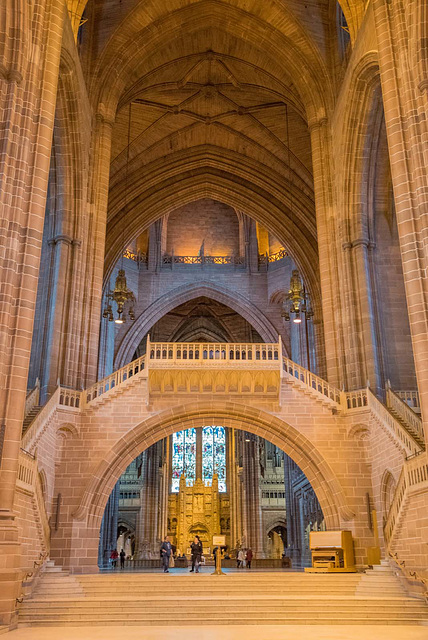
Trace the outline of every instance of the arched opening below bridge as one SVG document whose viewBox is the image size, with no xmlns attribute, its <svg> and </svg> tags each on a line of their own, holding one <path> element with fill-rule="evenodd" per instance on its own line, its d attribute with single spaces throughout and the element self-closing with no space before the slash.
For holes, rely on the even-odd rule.
<svg viewBox="0 0 428 640">
<path fill-rule="evenodd" d="M 196 402 L 164 411 L 139 423 L 111 446 L 102 456 L 87 479 L 79 505 L 73 512 L 70 569 L 77 572 L 97 571 L 99 535 L 102 520 L 109 497 L 125 470 L 138 456 L 152 445 L 179 431 L 210 425 L 220 425 L 263 438 L 285 453 L 302 471 L 312 488 L 321 508 L 327 529 L 340 529 L 344 522 L 352 519 L 355 515 L 347 503 L 343 489 L 330 464 L 316 446 L 296 429 L 277 417 L 258 409 L 231 402 L 209 403 Z M 82 559 L 79 553 L 82 538 L 86 544 L 86 556 Z"/>
<path fill-rule="evenodd" d="M 301 567 L 310 563 L 309 531 L 325 530 L 325 520 L 316 495 L 304 473 L 282 450 L 262 437 L 220 425 L 208 425 L 180 430 L 150 446 L 131 463 L 119 479 L 107 503 L 100 530 L 99 555 L 99 569 L 115 569 L 116 552 L 126 556 L 125 570 L 157 571 L 161 568 L 160 548 L 167 536 L 172 548 L 171 567 L 187 569 L 191 559 L 191 545 L 196 535 L 203 544 L 203 564 L 213 565 L 215 549 L 213 537 L 224 536 L 225 563 L 231 568 L 245 568 L 247 558 L 254 568 L 272 569 Z"/>
</svg>

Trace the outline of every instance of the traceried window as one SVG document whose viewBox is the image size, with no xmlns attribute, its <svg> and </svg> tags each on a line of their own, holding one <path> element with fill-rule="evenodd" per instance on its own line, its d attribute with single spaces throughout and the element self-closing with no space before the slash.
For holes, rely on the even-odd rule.
<svg viewBox="0 0 428 640">
<path fill-rule="evenodd" d="M 219 492 L 226 492 L 226 435 L 224 427 L 211 426 L 202 428 L 202 478 L 206 486 L 211 486 L 213 474 L 217 474 L 218 478 Z M 185 474 L 187 486 L 193 486 L 196 475 L 196 428 L 174 433 L 172 437 L 172 475 L 171 492 L 178 492 L 181 474 Z"/>
<path fill-rule="evenodd" d="M 202 472 L 203 480 L 206 486 L 211 486 L 213 474 L 218 474 L 218 480 L 219 492 L 226 492 L 226 439 L 224 427 L 211 426 L 203 428 L 202 437 Z"/>
<path fill-rule="evenodd" d="M 172 479 L 171 492 L 179 492 L 179 484 L 181 473 L 185 474 L 187 486 L 192 486 L 194 482 L 196 473 L 196 428 L 191 428 L 173 434 L 172 443 Z"/>
</svg>

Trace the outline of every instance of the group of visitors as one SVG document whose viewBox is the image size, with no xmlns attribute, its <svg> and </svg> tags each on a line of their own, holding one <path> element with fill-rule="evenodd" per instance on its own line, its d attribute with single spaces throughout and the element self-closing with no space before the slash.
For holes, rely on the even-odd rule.
<svg viewBox="0 0 428 640">
<path fill-rule="evenodd" d="M 111 553 L 110 558 L 111 564 L 114 569 L 116 570 L 118 558 L 120 561 L 120 569 L 124 569 L 125 564 L 126 554 L 123 548 L 122 548 L 119 555 L 117 549 L 113 549 Z"/>
<path fill-rule="evenodd" d="M 174 558 L 175 548 L 166 535 L 160 550 L 164 573 L 169 573 L 170 567 L 174 567 Z M 191 544 L 191 567 L 190 572 L 199 573 L 203 557 L 203 546 L 197 534 Z M 253 557 L 253 551 L 249 548 L 245 549 L 241 548 L 237 553 L 236 559 L 237 561 L 237 569 L 246 567 L 251 570 L 251 564 Z M 120 569 L 124 569 L 126 556 L 124 549 L 122 548 L 119 554 L 117 549 L 113 549 L 110 556 L 110 561 L 113 569 L 116 569 L 118 560 L 120 561 Z M 217 547 L 214 551 L 214 558 L 216 559 Z M 186 559 L 184 552 L 180 558 Z"/>
<path fill-rule="evenodd" d="M 251 549 L 250 548 L 244 549 L 243 550 L 242 548 L 238 551 L 236 561 L 237 559 L 237 568 L 242 568 L 247 567 L 245 568 L 251 569 L 251 564 L 253 557 L 253 553 Z"/>
<path fill-rule="evenodd" d="M 191 545 L 191 554 L 192 566 L 190 572 L 194 572 L 199 573 L 203 550 L 201 539 L 196 535 Z M 173 547 L 167 535 L 161 545 L 162 562 L 164 573 L 169 573 L 169 568 L 172 567 L 171 561 L 174 562 Z M 183 556 L 185 558 L 184 553 Z"/>
</svg>

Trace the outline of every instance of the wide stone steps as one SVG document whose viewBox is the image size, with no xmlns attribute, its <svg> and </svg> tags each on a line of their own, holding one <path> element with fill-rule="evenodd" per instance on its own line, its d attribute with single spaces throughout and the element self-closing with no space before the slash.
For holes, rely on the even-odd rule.
<svg viewBox="0 0 428 640">
<path fill-rule="evenodd" d="M 294 573 L 266 573 L 240 574 L 232 573 L 220 578 L 207 573 L 198 575 L 176 574 L 172 571 L 169 575 L 125 573 L 74 576 L 64 576 L 52 573 L 44 575 L 32 598 L 25 600 L 19 612 L 19 624 L 26 626 L 178 625 L 219 624 L 237 625 L 260 624 L 428 624 L 428 609 L 422 601 L 406 596 L 396 578 L 388 573 L 335 575 Z M 164 615 L 166 601 L 168 614 Z"/>
</svg>

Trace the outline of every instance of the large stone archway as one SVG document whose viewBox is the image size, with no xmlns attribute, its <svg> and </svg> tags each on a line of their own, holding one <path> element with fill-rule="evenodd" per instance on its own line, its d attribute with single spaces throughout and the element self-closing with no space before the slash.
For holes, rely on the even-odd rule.
<svg viewBox="0 0 428 640">
<path fill-rule="evenodd" d="M 267 317 L 244 297 L 221 286 L 215 285 L 211 282 L 199 282 L 192 285 L 186 285 L 179 287 L 174 292 L 168 292 L 151 305 L 138 317 L 124 336 L 116 354 L 114 364 L 115 370 L 130 362 L 135 351 L 142 338 L 158 320 L 181 304 L 202 296 L 208 297 L 229 307 L 238 313 L 250 323 L 258 332 L 265 342 L 278 342 L 278 333 L 273 325 Z"/>
<path fill-rule="evenodd" d="M 298 430 L 279 418 L 258 409 L 232 402 L 211 402 L 207 401 L 184 405 L 169 409 L 138 423 L 104 451 L 86 478 L 85 486 L 77 507 L 71 514 L 74 522 L 70 522 L 71 544 L 70 570 L 77 572 L 97 571 L 97 556 L 100 525 L 108 498 L 116 483 L 129 464 L 144 450 L 159 440 L 172 434 L 177 430 L 217 423 L 231 428 L 242 429 L 265 438 L 285 451 L 305 473 L 315 492 L 322 508 L 327 528 L 338 529 L 355 516 L 347 502 L 344 491 L 330 463 L 320 450 Z M 85 558 L 81 558 L 80 551 L 83 539 L 85 547 Z"/>
</svg>

